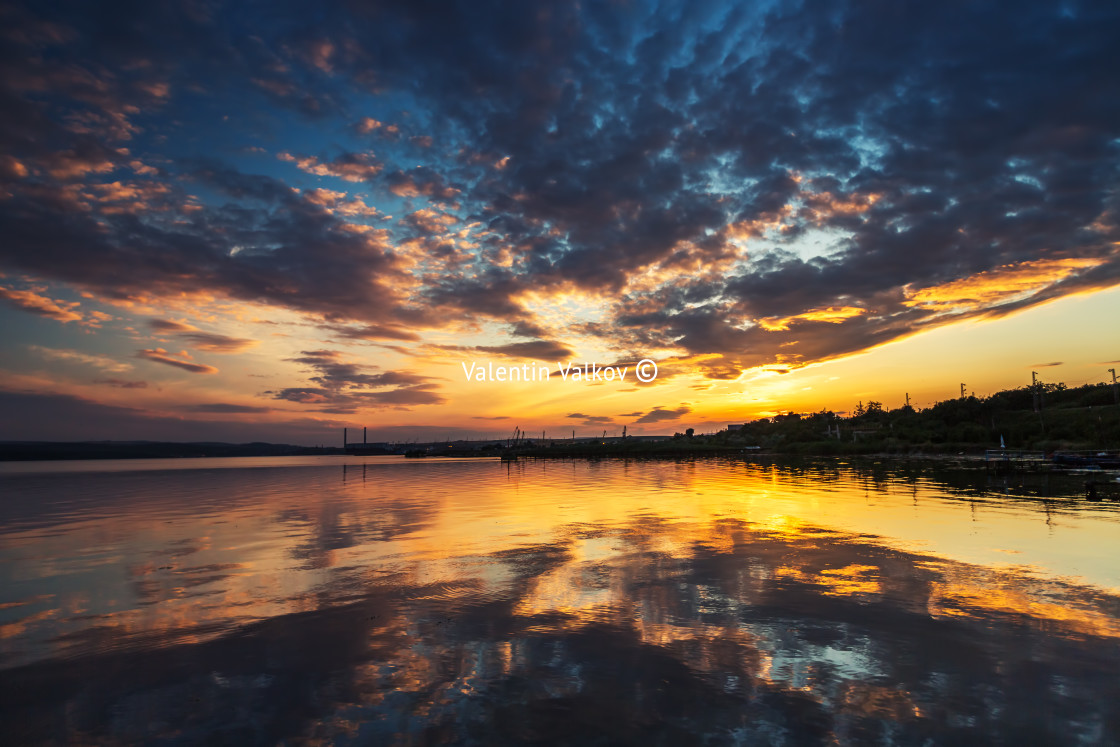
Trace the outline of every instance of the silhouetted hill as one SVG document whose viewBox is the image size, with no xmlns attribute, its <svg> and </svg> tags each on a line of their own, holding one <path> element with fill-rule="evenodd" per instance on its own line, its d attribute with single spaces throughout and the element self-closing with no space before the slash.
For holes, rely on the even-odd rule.
<svg viewBox="0 0 1120 747">
<path fill-rule="evenodd" d="M 809 414 L 792 412 L 754 421 L 703 438 L 710 443 L 744 444 L 790 453 L 939 452 L 998 448 L 1002 439 L 1008 448 L 1044 450 L 1114 449 L 1120 446 L 1120 411 L 1110 384 L 1086 385 L 1071 389 L 1059 383 L 1001 391 L 986 397 L 965 397 L 943 401 L 919 411 L 908 406 L 886 411 L 879 402 L 861 403 L 860 410 L 852 417 L 842 417 L 828 410 Z"/>
</svg>

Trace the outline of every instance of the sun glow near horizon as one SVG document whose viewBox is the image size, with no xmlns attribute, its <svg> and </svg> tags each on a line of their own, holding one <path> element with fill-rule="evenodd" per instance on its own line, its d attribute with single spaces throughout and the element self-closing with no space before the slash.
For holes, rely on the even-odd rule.
<svg viewBox="0 0 1120 747">
<path fill-rule="evenodd" d="M 704 429 L 784 411 L 849 410 L 863 400 L 922 403 L 1021 385 L 1034 367 L 1067 384 L 1098 380 L 1120 355 L 1116 335 L 1094 325 L 1119 309 L 1120 229 L 1114 202 L 1120 126 L 1109 108 L 1111 48 L 1091 15 L 1047 8 L 1012 30 L 989 14 L 933 9 L 913 30 L 921 43 L 900 48 L 895 23 L 851 6 L 826 15 L 807 7 L 698 6 L 683 14 L 639 2 L 595 10 L 572 4 L 535 14 L 502 8 L 514 23 L 478 26 L 476 13 L 449 6 L 444 17 L 405 7 L 381 8 L 375 25 L 344 9 L 307 24 L 299 11 L 231 19 L 165 8 L 130 14 L 127 28 L 162 45 L 128 44 L 102 30 L 124 18 L 28 7 L 8 16 L 9 129 L 0 134 L 0 321 L 3 325 L 0 439 L 128 439 L 332 442 L 342 427 L 370 426 L 379 438 L 502 434 L 511 430 L 656 433 Z M 479 381 L 459 370 L 471 360 L 489 367 L 591 365 L 591 380 Z M 631 368 L 646 358 L 658 364 L 656 381 L 598 380 L 595 366 Z M 1044 86 L 1015 60 L 1061 58 Z M 255 54 L 233 43 L 235 27 L 254 29 Z M 978 36 L 958 39 L 962 22 Z"/>
</svg>

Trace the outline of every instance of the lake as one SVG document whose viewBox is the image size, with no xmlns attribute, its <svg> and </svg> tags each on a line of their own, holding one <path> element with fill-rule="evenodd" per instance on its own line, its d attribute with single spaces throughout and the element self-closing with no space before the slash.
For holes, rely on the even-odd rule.
<svg viewBox="0 0 1120 747">
<path fill-rule="evenodd" d="M 189 744 L 1089 744 L 1120 743 L 1120 506 L 1083 501 L 1085 475 L 1004 477 L 936 462 L 673 460 L 533 461 L 443 460 L 339 456 L 0 464 L 0 743 Z"/>
</svg>

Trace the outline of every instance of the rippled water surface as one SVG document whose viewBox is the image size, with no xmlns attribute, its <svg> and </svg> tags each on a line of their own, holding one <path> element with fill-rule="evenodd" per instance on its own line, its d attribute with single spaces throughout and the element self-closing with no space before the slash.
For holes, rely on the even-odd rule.
<svg viewBox="0 0 1120 747">
<path fill-rule="evenodd" d="M 498 461 L 323 457 L 0 465 L 0 743 L 455 744 L 1091 744 L 1120 742 L 1120 515 L 1116 502 L 1084 502 L 1084 476 L 1005 478 L 929 464 L 811 462 L 767 464 L 733 461 Z"/>
</svg>

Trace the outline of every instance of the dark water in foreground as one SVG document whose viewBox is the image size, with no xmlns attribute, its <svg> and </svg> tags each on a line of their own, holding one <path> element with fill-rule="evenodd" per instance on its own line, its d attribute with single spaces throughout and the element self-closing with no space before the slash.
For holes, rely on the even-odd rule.
<svg viewBox="0 0 1120 747">
<path fill-rule="evenodd" d="M 828 463 L 776 466 L 731 462 L 440 462 L 333 458 L 3 466 L 0 475 L 0 743 L 453 744 L 1092 744 L 1120 742 L 1120 516 L 1116 504 L 1078 501 L 1084 477 L 1023 486 L 988 480 L 983 472 Z"/>
</svg>

